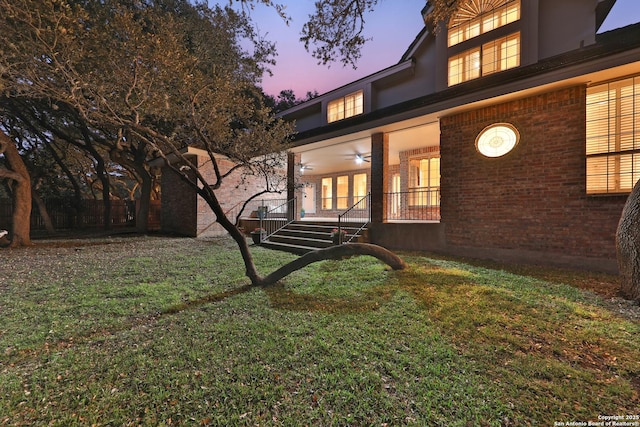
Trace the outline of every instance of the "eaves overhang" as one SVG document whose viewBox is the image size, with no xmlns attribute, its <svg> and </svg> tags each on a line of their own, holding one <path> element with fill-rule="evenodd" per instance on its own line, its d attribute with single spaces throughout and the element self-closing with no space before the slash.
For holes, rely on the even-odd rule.
<svg viewBox="0 0 640 427">
<path fill-rule="evenodd" d="M 601 27 L 617 0 L 599 0 L 599 1 L 596 7 L 596 31 Z"/>
<path fill-rule="evenodd" d="M 314 108 L 326 101 L 332 100 L 338 92 L 342 92 L 348 88 L 353 88 L 353 90 L 363 87 L 367 84 L 371 84 L 375 85 L 376 83 L 391 79 L 395 76 L 402 76 L 412 72 L 415 67 L 415 62 L 413 58 L 409 58 L 375 73 L 334 89 L 310 100 L 297 105 L 290 108 L 277 114 L 277 117 L 285 118 L 288 116 L 294 117 L 299 113 L 305 110 Z"/>
<path fill-rule="evenodd" d="M 294 146 L 301 146 L 322 140 L 369 129 L 402 120 L 466 105 L 470 103 L 525 90 L 630 63 L 640 61 L 640 23 L 596 35 L 596 44 L 540 61 L 534 64 L 505 71 L 457 85 L 435 93 L 406 101 L 368 113 L 297 133 L 294 137 Z"/>
<path fill-rule="evenodd" d="M 399 62 L 401 63 L 413 57 L 419 47 L 423 44 L 425 39 L 431 34 L 425 25 L 421 30 L 410 45 L 402 56 Z"/>
</svg>

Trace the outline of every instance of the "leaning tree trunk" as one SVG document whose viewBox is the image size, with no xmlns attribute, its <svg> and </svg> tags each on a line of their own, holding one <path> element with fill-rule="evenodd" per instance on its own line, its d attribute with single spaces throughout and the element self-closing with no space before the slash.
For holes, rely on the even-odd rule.
<svg viewBox="0 0 640 427">
<path fill-rule="evenodd" d="M 350 244 L 317 250 L 307 254 L 283 266 L 265 277 L 259 275 L 245 236 L 235 224 L 226 215 L 220 204 L 213 187 L 206 184 L 207 181 L 198 169 L 178 151 L 174 150 L 183 165 L 188 165 L 187 172 L 167 161 L 165 165 L 178 177 L 195 191 L 205 201 L 216 216 L 216 222 L 226 230 L 235 241 L 241 253 L 245 267 L 245 274 L 250 280 L 252 286 L 268 286 L 273 285 L 281 279 L 296 271 L 301 269 L 310 264 L 318 261 L 330 259 L 340 259 L 344 257 L 359 255 L 366 255 L 373 256 L 385 263 L 395 270 L 405 269 L 406 265 L 397 255 L 383 247 L 370 244 Z M 211 159 L 215 164 L 215 159 L 212 154 Z M 199 182 L 205 185 L 199 186 Z"/>
<path fill-rule="evenodd" d="M 30 236 L 30 221 L 32 202 L 30 176 L 26 166 L 12 140 L 4 133 L 0 131 L 0 152 L 4 154 L 8 169 L 0 169 L 0 177 L 8 178 L 14 181 L 13 190 L 13 202 L 12 233 L 10 247 L 15 247 L 31 245 Z"/>
<path fill-rule="evenodd" d="M 308 253 L 283 266 L 262 279 L 261 285 L 272 285 L 293 272 L 301 269 L 312 263 L 329 259 L 340 259 L 351 256 L 364 255 L 372 256 L 385 263 L 395 270 L 403 270 L 406 266 L 405 262 L 392 252 L 380 246 L 371 244 L 359 243 L 349 243 L 316 250 Z"/>
<path fill-rule="evenodd" d="M 268 286 L 273 285 L 283 278 L 315 262 L 331 259 L 339 259 L 350 256 L 367 255 L 375 257 L 395 270 L 405 269 L 406 265 L 397 255 L 383 247 L 371 244 L 349 244 L 315 250 L 283 266 L 265 277 L 259 275 L 255 265 L 245 236 L 225 214 L 212 188 L 208 187 L 198 188 L 187 176 L 172 168 L 183 181 L 191 185 L 201 197 L 205 200 L 216 216 L 216 220 L 230 235 L 236 242 L 241 253 L 245 266 L 245 274 L 251 281 L 253 286 Z"/>
<path fill-rule="evenodd" d="M 627 298 L 640 301 L 640 180 L 635 185 L 624 206 L 616 234 L 616 245 L 618 264 L 621 277 L 621 294 Z"/>
</svg>

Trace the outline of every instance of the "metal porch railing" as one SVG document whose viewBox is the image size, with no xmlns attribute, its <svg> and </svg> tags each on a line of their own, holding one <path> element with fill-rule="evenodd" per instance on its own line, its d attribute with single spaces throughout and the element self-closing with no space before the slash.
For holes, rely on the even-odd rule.
<svg viewBox="0 0 640 427">
<path fill-rule="evenodd" d="M 385 220 L 403 220 L 426 221 L 440 221 L 440 189 L 430 189 L 428 190 L 414 190 L 402 192 L 385 193 L 387 204 L 387 210 Z"/>
<path fill-rule="evenodd" d="M 297 198 L 294 198 L 287 201 L 278 206 L 266 211 L 263 215 L 259 215 L 259 226 L 263 231 L 261 234 L 261 242 L 267 239 L 272 235 L 294 221 L 297 210 Z"/>
<path fill-rule="evenodd" d="M 371 220 L 371 193 L 369 193 L 341 214 L 338 215 L 338 227 L 339 243 L 349 243 L 360 231 L 364 229 Z M 342 229 L 348 223 L 352 227 L 358 226 L 359 228 L 351 234 L 351 236 L 345 241 L 343 241 L 343 235 L 346 236 L 346 234 L 343 234 Z"/>
</svg>

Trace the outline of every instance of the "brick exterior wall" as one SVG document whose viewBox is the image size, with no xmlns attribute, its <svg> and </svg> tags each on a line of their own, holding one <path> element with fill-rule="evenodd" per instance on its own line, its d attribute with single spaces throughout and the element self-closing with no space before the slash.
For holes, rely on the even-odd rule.
<svg viewBox="0 0 640 427">
<path fill-rule="evenodd" d="M 585 86 L 577 86 L 441 118 L 441 212 L 447 246 L 535 252 L 573 257 L 615 260 L 615 233 L 626 196 L 595 197 L 586 195 L 585 146 L 586 90 Z M 499 158 L 486 158 L 476 151 L 475 138 L 487 126 L 499 122 L 512 123 L 520 132 L 520 143 L 508 154 Z"/>
<path fill-rule="evenodd" d="M 161 204 L 161 231 L 169 233 L 173 233 L 188 236 L 197 236 L 197 231 L 196 227 L 197 219 L 197 196 L 190 186 L 182 181 L 177 175 L 167 168 L 162 168 L 161 179 L 161 187 L 162 191 Z"/>
<path fill-rule="evenodd" d="M 161 227 L 163 231 L 194 237 L 211 237 L 224 235 L 228 233 L 216 222 L 216 217 L 208 204 L 174 174 L 164 168 L 162 172 L 162 222 Z M 265 189 L 266 185 L 261 177 L 243 174 L 240 169 L 225 177 L 220 188 L 214 191 L 222 208 L 227 212 L 253 195 Z M 216 183 L 215 173 L 208 157 L 204 156 L 194 157 L 194 161 L 209 184 Z M 227 173 L 235 164 L 226 159 L 219 159 L 218 164 L 221 174 Z M 258 199 L 281 199 L 286 198 L 286 190 L 281 194 L 266 194 Z M 250 212 L 245 211 L 244 215 L 249 216 Z M 256 206 L 261 202 L 255 201 Z"/>
</svg>

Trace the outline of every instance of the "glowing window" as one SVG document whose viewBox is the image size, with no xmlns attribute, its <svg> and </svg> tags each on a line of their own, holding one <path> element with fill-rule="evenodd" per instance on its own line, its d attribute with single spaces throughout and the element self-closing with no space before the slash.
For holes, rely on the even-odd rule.
<svg viewBox="0 0 640 427">
<path fill-rule="evenodd" d="M 349 205 L 348 203 L 349 197 L 348 193 L 349 189 L 349 177 L 345 175 L 346 176 L 338 176 L 337 179 L 336 192 L 337 190 L 336 199 L 336 205 L 337 209 L 347 209 Z"/>
<path fill-rule="evenodd" d="M 586 108 L 586 190 L 588 194 L 629 193 L 640 177 L 640 76 L 630 78 L 590 87 L 587 91 Z"/>
<path fill-rule="evenodd" d="M 509 24 L 521 20 L 521 0 L 463 0 L 460 5 L 457 12 L 450 20 L 448 31 L 448 43 L 449 47 L 471 40 L 469 48 L 463 52 L 450 56 L 448 64 L 448 82 L 450 86 L 480 77 L 519 66 L 521 53 L 521 37 L 519 32 L 487 42 L 487 37 L 483 37 L 474 42 L 477 37 Z"/>
<path fill-rule="evenodd" d="M 449 59 L 449 86 L 454 85 L 466 81 L 480 77 L 480 49 L 478 48 L 464 52 Z"/>
<path fill-rule="evenodd" d="M 358 115 L 363 113 L 363 91 L 361 90 L 347 95 L 341 98 L 330 101 L 327 106 L 327 120 L 329 123 Z"/>
<path fill-rule="evenodd" d="M 322 178 L 322 191 L 321 195 L 322 209 L 327 210 L 331 210 L 333 205 L 332 202 L 332 198 L 333 194 L 332 187 L 332 182 L 333 182 L 332 178 Z"/>
<path fill-rule="evenodd" d="M 487 127 L 480 133 L 476 139 L 476 149 L 482 154 L 487 157 L 500 157 L 512 151 L 519 141 L 519 133 L 515 127 L 507 123 L 499 123 Z"/>
<path fill-rule="evenodd" d="M 520 0 L 467 0 L 461 4 L 459 10 L 452 18 L 449 25 L 448 36 L 448 44 L 450 47 L 516 21 L 520 20 Z"/>
<path fill-rule="evenodd" d="M 516 67 L 520 65 L 520 33 L 515 33 L 503 38 L 497 39 L 449 58 L 449 67 L 448 82 L 449 86 L 454 85 L 486 75 Z"/>
<path fill-rule="evenodd" d="M 518 32 L 509 36 L 486 43 L 482 47 L 482 75 L 486 75 L 505 70 L 519 66 L 520 54 L 520 36 Z"/>
<path fill-rule="evenodd" d="M 440 157 L 426 157 L 424 158 L 415 158 L 409 160 L 409 206 L 439 206 L 440 174 Z"/>
<path fill-rule="evenodd" d="M 367 173 L 362 173 L 360 174 L 355 174 L 353 177 L 353 192 L 354 204 L 355 204 L 362 200 L 367 194 Z M 359 203 L 358 208 L 366 209 L 366 202 L 364 202 L 360 204 Z"/>
</svg>

